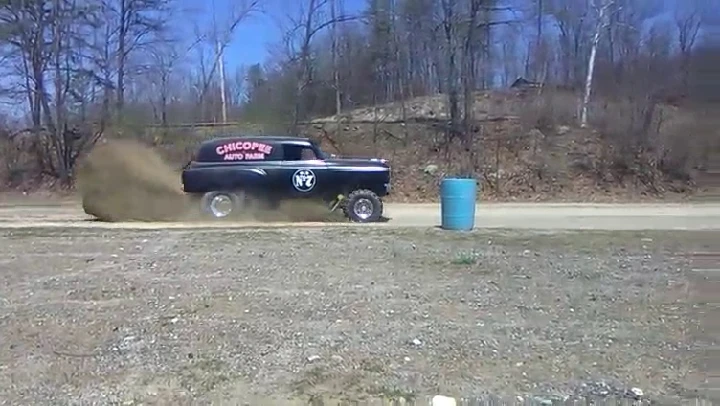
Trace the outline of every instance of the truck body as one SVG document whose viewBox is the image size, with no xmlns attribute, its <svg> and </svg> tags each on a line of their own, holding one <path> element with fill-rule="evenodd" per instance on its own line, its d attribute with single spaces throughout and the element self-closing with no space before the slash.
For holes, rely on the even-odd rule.
<svg viewBox="0 0 720 406">
<path fill-rule="evenodd" d="M 361 195 L 375 205 L 382 207 L 381 197 L 387 196 L 391 189 L 391 169 L 386 160 L 371 158 L 338 158 L 325 153 L 313 140 L 297 137 L 246 136 L 213 139 L 202 143 L 193 159 L 182 171 L 183 190 L 187 193 L 205 196 L 223 194 L 236 201 L 239 193 L 273 203 L 288 199 L 318 199 L 329 203 L 341 196 L 354 197 Z M 374 212 L 372 218 L 378 217 Z"/>
</svg>

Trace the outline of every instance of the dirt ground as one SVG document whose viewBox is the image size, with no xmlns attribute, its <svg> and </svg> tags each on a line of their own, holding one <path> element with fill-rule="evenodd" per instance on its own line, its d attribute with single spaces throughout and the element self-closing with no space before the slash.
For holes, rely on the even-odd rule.
<svg viewBox="0 0 720 406">
<path fill-rule="evenodd" d="M 480 202 L 476 208 L 475 225 L 479 228 L 495 228 L 564 230 L 720 230 L 720 203 L 674 204 L 602 204 L 490 203 Z M 236 221 L 142 222 L 101 222 L 84 213 L 79 202 L 70 200 L 62 202 L 46 200 L 42 201 L 4 200 L 0 199 L 0 226 L 8 228 L 49 227 L 66 228 L 153 229 L 157 230 L 176 229 L 236 228 L 321 226 L 328 228 L 332 222 L 344 227 L 350 224 L 338 213 L 328 214 L 325 208 L 307 206 L 295 212 L 291 210 L 292 206 L 261 221 L 254 219 Z M 439 204 L 409 204 L 387 203 L 385 207 L 385 214 L 389 221 L 368 225 L 355 225 L 359 227 L 384 228 L 433 227 L 441 224 Z"/>
<path fill-rule="evenodd" d="M 0 228 L 0 399 L 10 404 L 251 404 L 305 401 L 310 398 L 357 400 L 383 397 L 417 399 L 438 394 L 468 398 L 495 396 L 540 400 L 544 404 L 571 396 L 632 397 L 643 391 L 642 397 L 677 404 L 679 397 L 692 396 L 686 385 L 691 367 L 689 329 L 694 323 L 685 300 L 689 262 L 682 254 L 708 246 L 714 235 L 704 231 L 544 232 L 489 230 L 453 234 L 430 228 L 364 228 L 336 226 L 315 228 L 154 230 L 26 227 L 22 229 Z"/>
</svg>

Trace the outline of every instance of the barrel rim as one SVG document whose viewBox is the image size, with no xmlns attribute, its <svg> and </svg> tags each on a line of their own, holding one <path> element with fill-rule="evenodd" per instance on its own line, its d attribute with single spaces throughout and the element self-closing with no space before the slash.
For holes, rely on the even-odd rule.
<svg viewBox="0 0 720 406">
<path fill-rule="evenodd" d="M 453 181 L 472 182 L 477 182 L 477 178 L 469 178 L 451 177 L 445 177 L 441 180 L 444 181 Z"/>
</svg>

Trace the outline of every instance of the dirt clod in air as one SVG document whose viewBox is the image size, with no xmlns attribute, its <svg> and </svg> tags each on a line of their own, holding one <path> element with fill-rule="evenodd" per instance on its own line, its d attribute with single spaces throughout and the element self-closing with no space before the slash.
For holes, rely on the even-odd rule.
<svg viewBox="0 0 720 406">
<path fill-rule="evenodd" d="M 170 166 L 152 149 L 136 141 L 128 140 L 110 140 L 103 144 L 95 146 L 78 168 L 77 177 L 77 187 L 81 197 L 84 211 L 102 221 L 110 222 L 131 221 L 161 222 L 170 221 L 220 221 L 201 214 L 199 196 L 192 197 L 182 192 L 181 173 Z M 254 208 L 222 220 L 239 222 L 338 222 L 347 221 L 340 209 L 332 213 L 320 202 L 296 200 L 282 202 L 276 210 Z"/>
<path fill-rule="evenodd" d="M 176 221 L 185 219 L 189 215 L 190 199 L 182 190 L 180 173 L 174 170 L 151 149 L 138 142 L 129 140 L 112 140 L 94 147 L 78 169 L 77 178 L 77 187 L 82 199 L 82 204 L 85 212 L 103 221 Z"/>
</svg>

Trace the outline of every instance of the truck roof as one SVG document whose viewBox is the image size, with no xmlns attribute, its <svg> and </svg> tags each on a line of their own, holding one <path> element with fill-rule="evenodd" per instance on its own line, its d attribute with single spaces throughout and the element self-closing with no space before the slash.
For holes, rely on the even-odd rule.
<svg viewBox="0 0 720 406">
<path fill-rule="evenodd" d="M 251 141 L 280 143 L 297 142 L 310 142 L 310 139 L 306 137 L 288 136 L 266 135 L 239 135 L 235 136 L 223 136 L 204 141 L 202 144 L 220 144 L 232 141 Z"/>
<path fill-rule="evenodd" d="M 250 135 L 238 135 L 210 139 L 202 142 L 199 147 L 195 156 L 196 160 L 202 162 L 235 161 L 254 161 L 277 160 L 282 154 L 282 145 L 298 145 L 305 146 L 313 142 L 307 137 L 287 136 Z"/>
</svg>

